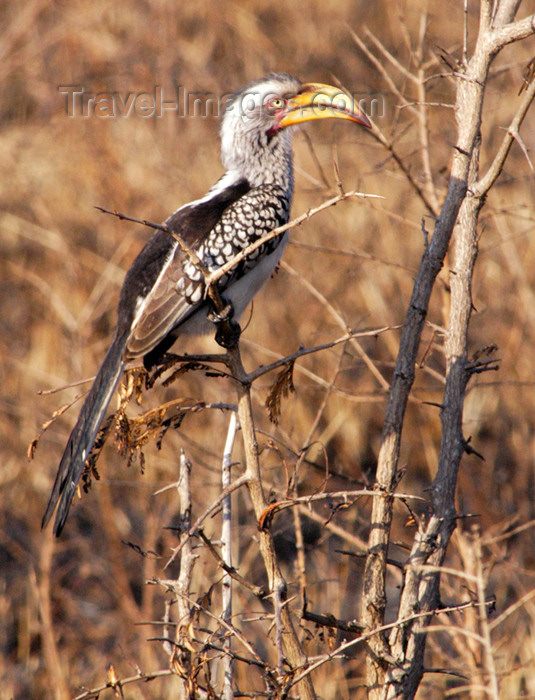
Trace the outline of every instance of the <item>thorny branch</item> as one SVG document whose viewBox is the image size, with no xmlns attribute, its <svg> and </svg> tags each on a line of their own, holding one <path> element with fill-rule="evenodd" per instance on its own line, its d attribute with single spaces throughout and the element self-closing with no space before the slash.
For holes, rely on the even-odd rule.
<svg viewBox="0 0 535 700">
<path fill-rule="evenodd" d="M 268 506 L 263 488 L 251 403 L 250 386 L 245 380 L 246 374 L 241 361 L 239 346 L 229 349 L 229 367 L 234 378 L 238 402 L 238 415 L 244 446 L 247 484 L 257 522 L 259 522 L 262 514 Z M 284 602 L 286 598 L 287 584 L 282 574 L 276 554 L 272 535 L 270 529 L 261 529 L 258 534 L 261 553 L 268 578 L 269 589 L 283 604 L 277 607 L 277 614 L 280 626 L 281 640 L 284 653 L 291 668 L 296 668 L 306 663 L 307 658 L 302 648 L 293 623 L 291 610 Z M 316 696 L 311 680 L 308 676 L 297 685 L 301 700 L 314 700 Z"/>
<path fill-rule="evenodd" d="M 379 628 L 369 631 L 349 641 L 342 643 L 331 652 L 325 655 L 310 665 L 293 679 L 291 685 L 298 683 L 305 677 L 327 662 L 339 656 L 349 649 L 370 639 L 375 635 L 383 633 L 387 631 L 402 628 L 409 623 L 419 619 L 429 619 L 432 615 L 454 612 L 463 609 L 478 607 L 480 606 L 480 602 L 471 601 L 457 605 L 438 608 L 430 611 L 415 613 L 406 618 L 399 618 L 394 622 L 383 625 Z M 490 604 L 485 602 L 485 607 Z"/>
<path fill-rule="evenodd" d="M 430 214 L 436 216 L 438 211 L 434 197 L 430 196 L 421 186 L 408 167 L 406 162 L 396 148 L 392 140 L 388 138 L 376 124 L 372 124 L 372 135 L 390 154 L 395 163 L 425 206 Z M 357 45 L 383 77 L 394 94 L 405 104 L 405 100 L 396 85 L 382 63 L 356 33 L 352 31 L 352 37 Z M 389 53 L 367 28 L 365 33 L 375 44 L 384 56 L 393 63 L 396 69 L 400 71 L 404 77 L 410 76 L 410 80 L 416 83 L 417 79 Z M 411 107 L 420 120 L 422 113 Z"/>
<path fill-rule="evenodd" d="M 467 369 L 467 334 L 472 307 L 471 282 L 477 250 L 476 226 L 485 195 L 498 176 L 514 138 L 531 103 L 535 89 L 530 85 L 487 176 L 478 182 L 480 131 L 483 98 L 492 59 L 505 44 L 532 34 L 535 28 L 533 17 L 500 27 L 499 22 L 511 22 L 519 3 L 502 2 L 492 24 L 489 2 L 481 2 L 480 28 L 474 52 L 459 76 L 455 111 L 458 125 L 458 135 L 446 198 L 436 222 L 434 234 L 423 254 L 402 333 L 397 361 L 386 411 L 378 464 L 376 488 L 387 494 L 393 494 L 399 480 L 398 464 L 401 435 L 409 393 L 413 383 L 416 358 L 431 291 L 446 254 L 456 224 L 455 259 L 451 276 L 451 308 L 446 347 L 448 366 L 444 397 L 441 406 L 442 438 L 438 471 L 433 487 L 433 512 L 427 524 L 420 527 L 404 571 L 404 578 L 398 616 L 407 622 L 393 627 L 388 638 L 385 634 L 369 636 L 367 684 L 372 698 L 413 698 L 424 672 L 425 630 L 431 617 L 426 615 L 408 620 L 414 610 L 434 611 L 439 603 L 440 568 L 456 521 L 454 500 L 459 462 L 467 446 L 462 431 L 462 413 L 465 390 L 471 374 Z M 388 549 L 392 519 L 392 498 L 374 500 L 364 581 L 363 622 L 368 630 L 382 627 L 387 599 L 385 581 Z M 433 575 L 421 568 L 426 562 L 439 567 Z"/>
<path fill-rule="evenodd" d="M 135 675 L 119 680 L 114 684 L 108 682 L 90 690 L 85 691 L 74 698 L 74 700 L 97 700 L 102 692 L 107 689 L 111 689 L 115 685 L 121 687 L 132 683 L 149 682 L 157 678 L 174 675 L 173 671 L 169 669 L 165 669 L 147 673 L 139 672 Z"/>
<path fill-rule="evenodd" d="M 178 578 L 175 584 L 177 593 L 182 594 L 176 596 L 176 601 L 180 623 L 176 626 L 175 637 L 175 643 L 167 649 L 170 657 L 170 665 L 181 678 L 182 690 L 184 698 L 191 698 L 194 690 L 191 677 L 192 654 L 187 645 L 182 643 L 184 634 L 187 634 L 187 626 L 184 622 L 190 618 L 190 609 L 185 596 L 189 595 L 193 570 L 197 558 L 193 553 L 192 543 L 187 533 L 191 525 L 191 499 L 190 476 L 192 466 L 182 449 L 180 456 L 180 473 L 177 487 L 180 502 L 179 511 L 180 524 L 183 547 L 181 552 L 180 571 Z"/>
<path fill-rule="evenodd" d="M 251 591 L 257 598 L 262 598 L 266 595 L 266 591 L 261 587 L 251 583 L 241 575 L 239 573 L 233 566 L 224 561 L 214 545 L 201 529 L 197 529 L 197 533 L 202 541 L 206 546 L 208 550 L 216 560 L 222 569 L 244 587 Z"/>
<path fill-rule="evenodd" d="M 222 528 L 221 533 L 222 555 L 225 573 L 222 583 L 222 611 L 221 616 L 224 621 L 230 622 L 232 618 L 233 603 L 232 596 L 232 578 L 231 574 L 232 566 L 232 517 L 231 496 L 228 492 L 222 504 Z M 234 443 L 238 428 L 236 413 L 232 411 L 230 415 L 226 441 L 224 449 L 222 464 L 222 490 L 226 490 L 231 484 L 231 470 L 232 464 L 231 459 Z M 223 641 L 224 648 L 227 653 L 224 660 L 224 681 L 223 696 L 224 700 L 232 700 L 233 696 L 232 682 L 233 678 L 233 665 L 231 655 L 231 643 L 232 639 L 230 636 Z"/>
<path fill-rule="evenodd" d="M 410 618 L 397 620 L 369 633 L 359 635 L 357 638 L 342 643 L 328 654 L 323 655 L 305 668 L 299 669 L 300 673 L 287 683 L 286 690 L 297 684 L 322 665 L 336 658 L 343 657 L 344 652 L 352 647 L 365 641 L 370 635 L 390 630 L 416 619 L 428 617 L 432 615 L 448 614 L 465 610 L 490 607 L 494 603 L 487 601 L 471 600 L 466 602 L 451 606 L 446 606 L 432 611 L 413 614 Z M 74 700 L 90 700 L 97 697 L 103 691 L 114 686 L 118 688 L 124 685 L 142 681 L 147 682 L 156 678 L 173 674 L 172 670 L 165 669 L 147 673 L 140 672 L 134 676 L 123 679 L 116 679 L 113 685 L 109 682 L 78 695 Z M 267 665 L 255 652 L 248 642 L 246 638 L 233 627 L 227 624 L 229 632 L 238 639 L 252 656 L 248 657 L 227 650 L 210 642 L 201 643 L 204 648 L 223 652 L 236 661 L 259 666 L 269 672 Z M 337 620 L 331 615 L 320 615 L 305 611 L 304 618 L 318 625 L 334 627 L 347 632 L 358 632 L 363 629 L 354 621 Z M 197 602 L 185 596 L 189 605 L 209 615 L 219 622 L 221 620 Z M 175 582 L 156 581 L 150 583 L 160 583 L 170 590 L 174 590 Z M 175 644 L 170 638 L 151 638 L 154 640 Z"/>
<path fill-rule="evenodd" d="M 239 477 L 228 487 L 220 493 L 218 497 L 197 519 L 188 531 L 188 536 L 191 537 L 195 535 L 204 521 L 220 508 L 226 496 L 247 483 L 247 476 L 244 474 Z M 182 542 L 173 550 L 173 554 L 166 564 L 164 569 L 168 567 L 175 559 L 184 545 Z"/>
<path fill-rule="evenodd" d="M 260 658 L 247 638 L 229 622 L 224 620 L 210 611 L 206 606 L 195 600 L 189 595 L 177 589 L 175 580 L 168 580 L 155 578 L 146 582 L 152 585 L 159 585 L 170 592 L 174 592 L 186 601 L 189 607 L 194 610 L 205 614 L 226 629 L 230 633 L 238 639 L 240 643 L 251 655 L 255 659 L 259 662 Z"/>
</svg>

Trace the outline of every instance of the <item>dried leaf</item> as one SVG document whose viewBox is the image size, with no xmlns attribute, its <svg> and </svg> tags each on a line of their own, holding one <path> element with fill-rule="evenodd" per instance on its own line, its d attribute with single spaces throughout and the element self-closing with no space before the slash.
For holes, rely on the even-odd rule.
<svg viewBox="0 0 535 700">
<path fill-rule="evenodd" d="M 269 418 L 271 422 L 278 425 L 281 409 L 281 403 L 282 397 L 287 397 L 290 393 L 295 391 L 295 387 L 293 381 L 293 371 L 295 360 L 290 360 L 283 368 L 277 377 L 270 390 L 267 398 L 265 404 L 268 411 Z"/>
</svg>

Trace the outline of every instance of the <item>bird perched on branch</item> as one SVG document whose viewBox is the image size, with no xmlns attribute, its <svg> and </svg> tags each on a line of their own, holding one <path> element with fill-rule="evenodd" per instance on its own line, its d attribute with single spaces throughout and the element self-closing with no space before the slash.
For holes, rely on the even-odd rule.
<svg viewBox="0 0 535 700">
<path fill-rule="evenodd" d="M 59 502 L 53 530 L 58 537 L 64 526 L 77 485 L 110 401 L 127 363 L 142 358 L 146 367 L 153 367 L 181 334 L 204 334 L 214 330 L 213 309 L 206 292 L 205 272 L 218 269 L 238 253 L 276 228 L 288 222 L 293 192 L 293 174 L 291 140 L 292 126 L 316 119 L 341 118 L 370 127 L 370 122 L 353 98 L 340 89 L 320 84 L 303 84 L 296 78 L 286 74 L 271 74 L 267 78 L 251 83 L 236 93 L 227 106 L 221 125 L 221 160 L 226 171 L 205 196 L 181 207 L 167 219 L 166 225 L 175 235 L 159 229 L 140 252 L 126 275 L 119 299 L 117 327 L 114 338 L 83 405 L 62 457 L 42 524 L 46 526 Z M 286 232 L 263 244 L 229 270 L 217 283 L 217 289 L 237 319 L 277 266 L 288 240 Z M 176 234 L 186 243 L 180 246 Z"/>
</svg>

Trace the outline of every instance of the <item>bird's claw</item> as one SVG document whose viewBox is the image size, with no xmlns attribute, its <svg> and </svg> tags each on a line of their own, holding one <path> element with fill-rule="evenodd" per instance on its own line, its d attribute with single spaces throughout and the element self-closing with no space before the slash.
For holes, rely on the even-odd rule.
<svg viewBox="0 0 535 700">
<path fill-rule="evenodd" d="M 230 301 L 224 300 L 225 305 L 219 312 L 214 307 L 208 312 L 207 316 L 210 321 L 216 324 L 220 324 L 226 321 L 231 321 L 234 315 L 234 307 Z"/>
<path fill-rule="evenodd" d="M 239 340 L 241 333 L 241 329 L 238 323 L 233 320 L 234 310 L 232 303 L 228 300 L 224 300 L 225 305 L 221 311 L 212 310 L 208 312 L 208 319 L 216 325 L 216 329 L 215 340 L 220 346 L 228 350 L 236 346 Z"/>
</svg>

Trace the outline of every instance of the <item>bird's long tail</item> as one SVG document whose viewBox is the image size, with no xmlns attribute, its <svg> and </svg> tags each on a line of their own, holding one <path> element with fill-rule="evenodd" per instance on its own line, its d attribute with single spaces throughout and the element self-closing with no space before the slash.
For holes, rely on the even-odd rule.
<svg viewBox="0 0 535 700">
<path fill-rule="evenodd" d="M 126 341 L 125 337 L 116 336 L 107 353 L 82 407 L 77 421 L 68 441 L 60 463 L 52 491 L 42 522 L 43 528 L 48 524 L 58 501 L 60 501 L 54 524 L 54 533 L 59 536 L 64 526 L 78 482 L 83 471 L 85 462 L 94 444 L 98 430 L 102 422 L 111 398 L 123 372 L 124 364 L 122 357 Z"/>
</svg>

